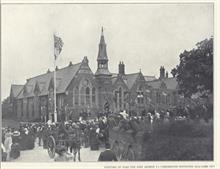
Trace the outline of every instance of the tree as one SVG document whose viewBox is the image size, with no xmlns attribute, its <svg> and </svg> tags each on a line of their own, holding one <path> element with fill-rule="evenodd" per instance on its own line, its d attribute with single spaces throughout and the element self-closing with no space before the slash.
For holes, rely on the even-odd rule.
<svg viewBox="0 0 220 169">
<path fill-rule="evenodd" d="M 175 77 L 177 73 L 177 68 L 173 68 L 171 71 L 172 76 Z"/>
<path fill-rule="evenodd" d="M 211 39 L 206 39 L 196 44 L 196 48 L 192 49 L 193 50 L 187 51 L 185 50 L 184 52 L 180 54 L 180 64 L 176 66 L 177 73 L 176 77 L 179 85 L 179 92 L 180 94 L 184 94 L 185 97 L 190 97 L 193 95 L 203 96 L 207 96 L 213 92 L 213 37 L 209 38 Z"/>
</svg>

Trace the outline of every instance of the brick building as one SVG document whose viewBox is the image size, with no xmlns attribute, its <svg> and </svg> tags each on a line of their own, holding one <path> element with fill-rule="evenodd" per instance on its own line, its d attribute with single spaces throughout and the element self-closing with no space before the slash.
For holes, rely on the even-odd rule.
<svg viewBox="0 0 220 169">
<path fill-rule="evenodd" d="M 108 68 L 108 59 L 105 40 L 102 30 L 99 46 L 99 50 L 97 60 L 97 69 L 95 73 L 90 70 L 88 58 L 85 56 L 80 63 L 74 64 L 71 61 L 68 66 L 60 69 L 56 67 L 56 94 L 58 118 L 59 121 L 64 114 L 66 119 L 77 117 L 82 113 L 85 112 L 89 113 L 92 117 L 97 116 L 97 113 L 105 111 L 107 107 L 114 112 L 125 110 L 131 112 L 135 112 L 139 113 L 143 111 L 147 111 L 151 108 L 161 109 L 162 108 L 168 108 L 177 104 L 178 97 L 177 90 L 177 83 L 175 78 L 168 78 L 168 72 L 165 76 L 165 71 L 164 67 L 160 67 L 160 78 L 158 79 L 154 76 L 144 76 L 141 71 L 130 74 L 126 74 L 125 69 L 125 65 L 123 62 L 119 62 L 118 73 L 111 73 Z M 49 119 L 53 119 L 54 105 L 54 78 L 53 73 L 48 70 L 46 73 L 35 77 L 29 78 L 24 85 L 12 85 L 10 96 L 14 114 L 20 121 L 34 121 L 38 120 L 45 121 Z"/>
</svg>

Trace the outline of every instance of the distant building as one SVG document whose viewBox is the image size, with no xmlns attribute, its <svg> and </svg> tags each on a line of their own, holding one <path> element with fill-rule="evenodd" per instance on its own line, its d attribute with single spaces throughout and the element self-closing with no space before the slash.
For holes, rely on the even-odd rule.
<svg viewBox="0 0 220 169">
<path fill-rule="evenodd" d="M 68 66 L 60 69 L 56 67 L 56 92 L 58 119 L 59 121 L 61 117 L 61 114 L 65 114 L 66 119 L 78 117 L 81 113 L 86 112 L 93 116 L 97 116 L 97 113 L 110 110 L 114 112 L 125 110 L 131 113 L 147 111 L 150 109 L 155 109 L 168 108 L 176 105 L 178 97 L 177 90 L 177 82 L 175 78 L 168 78 L 168 72 L 165 76 L 165 71 L 164 67 L 160 67 L 160 76 L 157 80 L 155 76 L 144 76 L 141 71 L 130 74 L 126 74 L 125 69 L 125 65 L 123 62 L 119 62 L 118 69 L 118 73 L 111 73 L 108 68 L 108 59 L 105 40 L 102 30 L 99 46 L 99 50 L 97 60 L 97 69 L 95 74 L 90 70 L 88 57 L 87 59 L 86 55 L 80 63 L 74 64 L 71 61 Z M 24 85 L 12 85 L 10 96 L 14 114 L 20 121 L 34 121 L 38 120 L 45 121 L 49 119 L 53 119 L 54 105 L 53 97 L 54 85 L 53 72 L 48 70 L 46 73 L 35 77 L 29 78 Z"/>
</svg>

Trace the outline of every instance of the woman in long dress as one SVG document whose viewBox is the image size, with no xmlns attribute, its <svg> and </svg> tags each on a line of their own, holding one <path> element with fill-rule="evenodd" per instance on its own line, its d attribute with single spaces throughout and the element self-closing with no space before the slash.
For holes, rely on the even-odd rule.
<svg viewBox="0 0 220 169">
<path fill-rule="evenodd" d="M 6 160 L 9 161 L 10 159 L 10 154 L 11 150 L 12 140 L 11 133 L 9 132 L 5 134 L 5 138 L 4 143 L 5 150 L 7 154 L 7 156 Z"/>
</svg>

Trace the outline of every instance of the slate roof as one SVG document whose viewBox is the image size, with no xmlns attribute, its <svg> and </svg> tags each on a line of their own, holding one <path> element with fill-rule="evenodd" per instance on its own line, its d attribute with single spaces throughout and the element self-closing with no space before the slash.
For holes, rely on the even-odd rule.
<svg viewBox="0 0 220 169">
<path fill-rule="evenodd" d="M 154 76 L 144 76 L 145 80 L 147 81 L 151 81 L 156 80 L 156 77 Z"/>
<path fill-rule="evenodd" d="M 178 85 L 178 83 L 175 77 L 174 79 L 173 77 L 171 78 L 158 79 L 156 80 L 147 82 L 147 84 L 156 89 L 159 89 L 161 87 L 161 83 L 164 82 L 166 85 L 167 89 L 174 90 L 176 90 Z"/>
<path fill-rule="evenodd" d="M 112 73 L 112 77 L 111 81 L 112 79 L 112 83 L 113 85 L 116 81 L 118 77 L 118 74 L 116 73 Z"/>
<path fill-rule="evenodd" d="M 20 93 L 23 88 L 23 85 L 19 85 L 13 84 L 11 86 L 11 95 L 12 93 L 13 97 L 17 97 L 19 93 Z"/>
<path fill-rule="evenodd" d="M 134 84 L 136 80 L 139 75 L 139 71 L 138 73 L 127 74 L 123 76 L 123 80 L 125 81 L 125 85 L 126 83 L 128 87 L 130 90 Z"/>
<path fill-rule="evenodd" d="M 57 93 L 64 93 L 69 84 L 78 71 L 81 65 L 81 61 L 80 63 L 68 66 L 57 70 L 56 73 L 56 80 L 57 78 L 56 85 L 56 89 Z M 40 90 L 40 96 L 49 94 L 48 93 L 48 90 L 51 79 L 52 81 L 54 76 L 54 71 L 47 73 L 28 79 L 25 85 L 25 86 L 27 93 L 27 97 L 31 97 L 34 96 L 34 90 L 36 83 L 38 83 Z M 23 98 L 23 93 L 21 92 L 18 97 L 19 98 Z"/>
<path fill-rule="evenodd" d="M 108 60 L 106 48 L 106 44 L 104 39 L 104 35 L 101 35 L 99 46 L 99 48 L 97 60 Z"/>
</svg>

